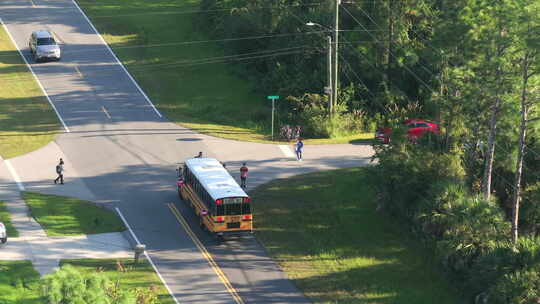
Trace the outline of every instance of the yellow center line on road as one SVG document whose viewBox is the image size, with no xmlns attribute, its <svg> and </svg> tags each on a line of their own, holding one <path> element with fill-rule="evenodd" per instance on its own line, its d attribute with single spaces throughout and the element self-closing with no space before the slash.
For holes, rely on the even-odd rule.
<svg viewBox="0 0 540 304">
<path fill-rule="evenodd" d="M 111 116 L 110 115 L 104 106 L 101 107 L 102 110 L 109 119 L 111 119 Z"/>
<path fill-rule="evenodd" d="M 65 43 L 58 34 L 54 31 L 48 26 L 46 26 L 46 29 L 51 32 L 53 36 L 56 41 L 62 43 L 60 44 L 65 44 Z M 29 0 L 31 1 L 33 0 Z"/>
<path fill-rule="evenodd" d="M 57 42 L 58 40 L 61 44 L 65 44 L 64 40 L 56 33 L 52 31 L 50 32 L 52 32 L 54 37 Z"/>
<path fill-rule="evenodd" d="M 228 291 L 232 296 L 237 304 L 244 304 L 242 299 L 227 278 L 223 272 L 219 267 L 202 243 L 191 229 L 187 222 L 176 207 L 171 203 L 168 204 L 168 206 L 171 211 L 188 234 L 210 265 L 214 271 L 223 283 Z"/>
</svg>

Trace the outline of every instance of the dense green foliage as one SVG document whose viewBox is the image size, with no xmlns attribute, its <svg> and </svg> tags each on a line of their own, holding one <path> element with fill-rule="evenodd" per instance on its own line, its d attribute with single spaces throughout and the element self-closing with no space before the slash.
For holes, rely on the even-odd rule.
<svg viewBox="0 0 540 304">
<path fill-rule="evenodd" d="M 40 279 L 39 275 L 34 269 L 30 261 L 0 261 L 0 304 L 41 304 L 45 303 L 70 304 L 82 304 L 86 303 L 93 304 L 120 304 L 124 303 L 141 304 L 173 304 L 174 302 L 149 263 L 143 260 L 136 264 L 132 259 L 111 260 L 87 259 L 61 260 L 62 268 Z"/>
<path fill-rule="evenodd" d="M 147 304 L 170 303 L 174 301 L 159 280 L 150 264 L 145 261 L 136 263 L 132 260 L 116 260 L 80 259 L 75 260 L 62 260 L 60 269 L 44 277 L 41 281 L 41 292 L 45 303 L 52 304 L 109 304 Z"/>
<path fill-rule="evenodd" d="M 103 273 L 95 273 L 84 275 L 73 267 L 69 265 L 64 265 L 58 270 L 44 278 L 42 289 L 42 294 L 48 304 L 92 304 L 96 303 L 103 304 L 116 303 L 123 304 L 128 302 L 127 293 L 116 294 L 108 289 L 113 286 Z"/>
<path fill-rule="evenodd" d="M 234 38 L 265 35 L 264 39 L 241 39 L 229 41 L 223 45 L 226 52 L 235 53 L 266 51 L 275 53 L 273 60 L 261 60 L 243 67 L 257 82 L 259 89 L 277 91 L 288 98 L 288 107 L 284 109 L 287 122 L 302 124 L 312 136 L 332 136 L 338 133 L 384 125 L 394 127 L 391 144 L 377 148 L 378 164 L 373 171 L 379 197 L 379 207 L 402 219 L 434 248 L 441 262 L 463 286 L 473 300 L 489 299 L 490 303 L 535 303 L 540 297 L 538 273 L 540 269 L 538 259 L 540 207 L 540 133 L 538 95 L 540 88 L 540 2 L 533 0 L 392 0 L 343 2 L 339 9 L 340 38 L 339 101 L 336 124 L 324 111 L 326 98 L 320 94 L 326 82 L 325 40 L 328 30 L 323 27 L 306 27 L 306 22 L 312 21 L 327 27 L 333 27 L 334 1 L 201 0 L 201 9 L 214 11 L 201 20 L 215 37 Z M 399 123 L 405 118 L 433 119 L 441 125 L 441 135 L 423 137 L 418 144 L 409 144 Z M 512 245 L 511 221 L 518 206 L 513 198 L 517 186 L 522 191 L 518 230 L 521 237 Z M 518 171 L 521 124 L 525 126 L 522 171 Z M 503 255 L 505 262 L 496 259 Z"/>
<path fill-rule="evenodd" d="M 255 202 L 254 215 L 257 236 L 294 282 L 315 303 L 344 303 L 385 304 L 398 303 L 403 304 L 464 303 L 460 293 L 447 278 L 431 252 L 422 246 L 407 229 L 403 229 L 403 223 L 390 215 L 377 211 L 377 204 L 380 200 L 375 196 L 371 172 L 367 167 L 312 173 L 274 181 L 255 189 L 252 195 Z"/>
<path fill-rule="evenodd" d="M 377 146 L 377 156 L 379 163 L 371 170 L 380 200 L 379 207 L 406 221 L 411 229 L 429 245 L 433 247 L 440 261 L 458 282 L 462 283 L 462 289 L 473 299 L 489 299 L 489 303 L 534 303 L 540 296 L 540 281 L 537 274 L 540 270 L 540 238 L 536 236 L 537 226 L 537 208 L 525 206 L 537 206 L 531 200 L 526 202 L 522 210 L 522 220 L 528 224 L 521 228 L 529 232 L 529 236 L 523 236 L 515 247 L 509 242 L 510 226 L 502 207 L 493 201 L 485 201 L 466 183 L 465 172 L 462 166 L 463 154 L 452 151 L 444 152 L 425 143 L 409 144 L 396 138 L 389 146 Z M 537 194 L 537 187 L 530 187 L 525 197 L 530 198 Z"/>
</svg>

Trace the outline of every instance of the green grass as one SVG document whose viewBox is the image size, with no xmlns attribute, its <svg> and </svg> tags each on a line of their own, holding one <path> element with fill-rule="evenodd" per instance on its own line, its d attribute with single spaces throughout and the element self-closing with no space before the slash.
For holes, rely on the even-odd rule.
<svg viewBox="0 0 540 304">
<path fill-rule="evenodd" d="M 173 304 L 174 302 L 149 263 L 142 258 L 139 263 L 135 264 L 132 259 L 122 259 L 118 260 L 114 259 L 75 259 L 73 260 L 61 260 L 60 265 L 69 264 L 83 272 L 93 272 L 100 271 L 106 273 L 109 279 L 114 282 L 119 280 L 120 288 L 132 290 L 137 287 L 148 288 L 152 286 L 156 286 L 156 292 L 159 298 L 159 304 Z M 118 271 L 118 261 L 126 271 Z"/>
<path fill-rule="evenodd" d="M 23 192 L 23 197 L 30 208 L 32 216 L 38 221 L 49 236 L 69 236 L 76 235 L 123 231 L 125 228 L 123 224 L 116 214 L 104 208 L 99 207 L 95 204 L 90 202 L 68 197 L 27 192 Z"/>
<path fill-rule="evenodd" d="M 225 64 L 190 64 L 196 60 L 224 55 L 218 43 L 182 44 L 159 46 L 154 45 L 191 41 L 209 40 L 193 26 L 193 18 L 197 18 L 200 14 L 176 14 L 182 12 L 197 10 L 199 1 L 195 0 L 178 1 L 162 0 L 151 1 L 141 0 L 124 1 L 120 0 L 95 1 L 91 0 L 79 0 L 78 2 L 111 47 L 159 109 L 170 120 L 204 133 L 227 138 L 263 140 L 264 136 L 258 133 L 257 126 L 249 126 L 242 123 L 247 119 L 256 120 L 269 118 L 266 96 L 259 96 L 252 94 L 252 88 L 244 81 L 232 75 Z"/>
<path fill-rule="evenodd" d="M 207 43 L 181 43 L 196 41 L 213 40 L 197 29 L 194 21 L 202 15 L 196 12 L 199 8 L 199 0 L 172 1 L 168 0 L 127 0 L 77 0 L 104 38 L 158 108 L 170 120 L 201 133 L 223 138 L 246 141 L 263 142 L 270 142 L 270 104 L 265 94 L 256 94 L 250 82 L 238 77 L 238 69 L 235 62 L 224 63 L 198 64 L 196 60 L 224 56 L 222 45 L 215 42 Z M 365 133 L 355 136 L 325 140 L 321 139 L 315 143 L 345 143 L 366 138 Z"/>
<path fill-rule="evenodd" d="M 31 304 L 44 303 L 40 300 L 39 289 L 39 274 L 34 269 L 30 261 L 0 261 L 0 304 L 9 304 L 13 303 L 22 304 Z"/>
<path fill-rule="evenodd" d="M 8 237 L 18 237 L 19 235 L 16 229 L 12 225 L 9 212 L 7 210 L 4 202 L 0 201 L 0 222 L 1 222 L 5 225 Z"/>
<path fill-rule="evenodd" d="M 60 126 L 55 114 L 10 39 L 3 27 L 0 27 L 0 125 L 0 156 L 4 158 L 10 158 L 33 151 L 45 145 L 55 138 Z"/>
<path fill-rule="evenodd" d="M 399 224 L 390 216 L 377 212 L 373 189 L 365 169 L 357 168 L 297 176 L 289 179 L 277 180 L 258 188 L 253 192 L 255 225 L 258 238 L 297 286 L 316 303 L 366 303 L 432 304 L 463 303 L 457 291 L 448 281 L 430 253 Z"/>
<path fill-rule="evenodd" d="M 122 289 L 132 290 L 138 287 L 147 288 L 154 286 L 159 299 L 159 303 L 164 304 L 173 304 L 174 300 L 170 296 L 154 271 L 150 264 L 143 259 L 136 265 L 132 259 L 122 259 L 118 260 L 108 259 L 75 259 L 73 260 L 64 260 L 60 261 L 60 265 L 69 264 L 81 271 L 86 272 L 93 272 L 100 271 L 106 274 L 109 279 L 113 282 L 118 281 Z M 0 261 L 0 304 L 31 304 L 44 303 L 40 296 L 40 288 L 39 275 L 34 269 L 29 261 Z M 118 271 L 117 261 L 119 261 L 125 271 Z"/>
</svg>

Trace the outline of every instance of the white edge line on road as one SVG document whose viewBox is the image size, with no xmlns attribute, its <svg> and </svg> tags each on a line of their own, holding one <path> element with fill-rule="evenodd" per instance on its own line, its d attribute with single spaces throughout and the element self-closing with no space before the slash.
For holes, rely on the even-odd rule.
<svg viewBox="0 0 540 304">
<path fill-rule="evenodd" d="M 11 34 L 1 18 L 0 17 L 0 22 L 4 28 L 11 40 L 17 49 L 17 50 L 29 69 L 37 83 L 55 112 L 57 116 L 61 122 L 65 130 L 65 131 L 69 133 L 70 131 L 69 129 L 60 115 L 58 111 L 45 90 L 37 76 L 17 45 Z"/>
<path fill-rule="evenodd" d="M 177 304 L 180 304 L 176 298 L 173 294 L 170 288 L 167 284 L 165 280 L 160 273 L 150 257 L 145 250 L 144 253 L 145 256 L 150 263 L 156 273 L 166 288 L 170 295 Z M 128 229 L 132 237 L 133 237 L 137 244 L 141 244 L 139 240 L 134 233 L 131 227 L 123 215 L 118 207 L 115 207 L 115 209 L 124 223 Z"/>
<path fill-rule="evenodd" d="M 11 164 L 9 160 L 4 160 L 5 163 L 9 171 L 16 183 L 20 191 L 25 191 L 25 188 L 20 179 L 18 175 L 15 170 Z"/>
<path fill-rule="evenodd" d="M 279 147 L 284 154 L 285 156 L 290 157 L 296 157 L 296 156 L 291 150 L 288 145 L 279 145 Z"/>
<path fill-rule="evenodd" d="M 149 98 L 135 80 L 127 70 L 112 50 L 97 30 L 84 12 L 79 6 L 76 2 L 75 0 L 72 0 L 73 3 L 77 8 L 98 36 L 102 42 L 113 56 L 117 62 L 135 85 L 139 91 L 144 97 L 146 100 L 151 106 L 158 116 L 161 118 L 162 116 L 161 114 L 154 105 Z"/>
</svg>

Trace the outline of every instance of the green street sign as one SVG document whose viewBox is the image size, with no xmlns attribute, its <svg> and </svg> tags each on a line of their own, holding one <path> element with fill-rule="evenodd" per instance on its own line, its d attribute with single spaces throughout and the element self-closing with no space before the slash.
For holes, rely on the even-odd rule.
<svg viewBox="0 0 540 304">
<path fill-rule="evenodd" d="M 279 99 L 279 96 L 267 96 L 268 99 Z"/>
</svg>

